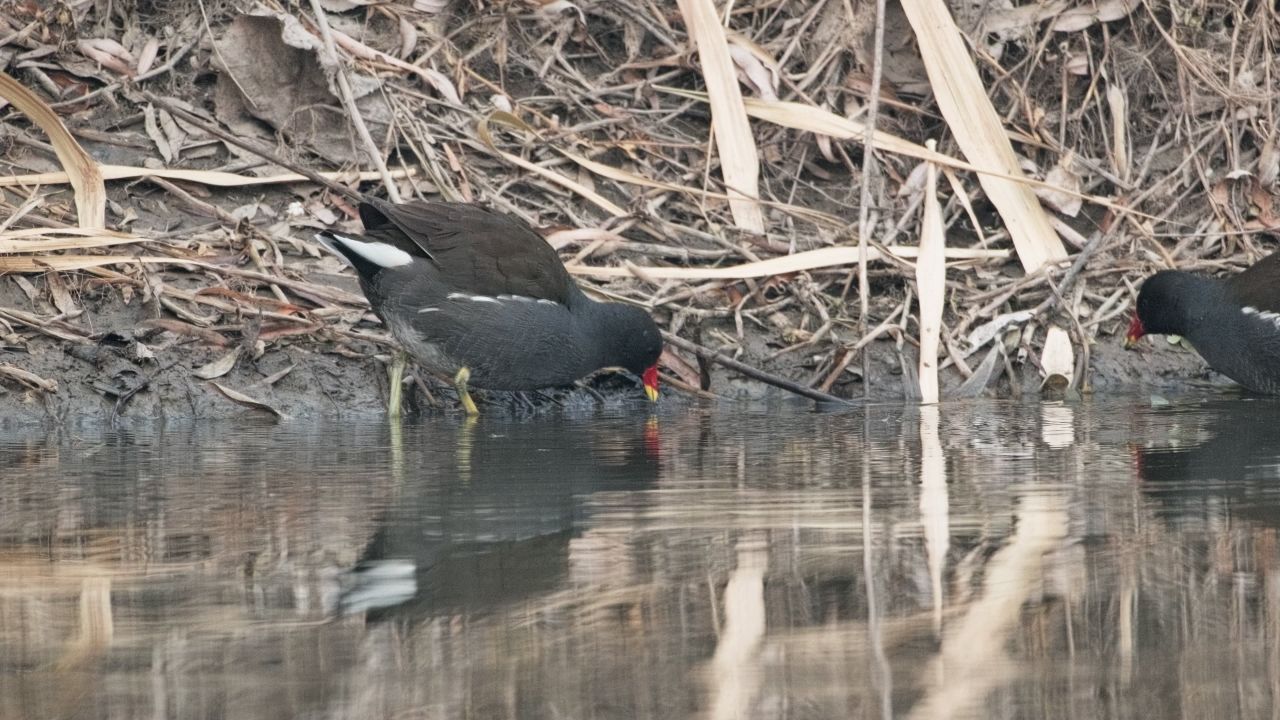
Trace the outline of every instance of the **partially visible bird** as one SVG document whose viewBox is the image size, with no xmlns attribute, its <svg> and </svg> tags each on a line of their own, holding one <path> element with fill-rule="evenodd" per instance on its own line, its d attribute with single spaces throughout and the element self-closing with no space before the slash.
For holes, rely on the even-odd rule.
<svg viewBox="0 0 1280 720">
<path fill-rule="evenodd" d="M 370 198 L 358 207 L 366 232 L 358 237 L 325 230 L 315 236 L 350 262 L 373 309 L 404 349 L 429 371 L 452 377 L 467 414 L 476 415 L 477 409 L 467 390 L 468 386 L 504 390 L 528 390 L 568 385 L 602 368 L 622 369 L 640 377 L 649 400 L 657 401 L 657 362 L 662 350 L 661 334 L 651 316 L 638 306 L 592 301 L 575 283 L 554 250 L 525 221 L 475 204 L 419 201 L 398 205 Z"/>
<path fill-rule="evenodd" d="M 1267 394 L 1280 394 L 1280 251 L 1263 259 L 1239 274 L 1224 279 L 1174 270 L 1157 272 L 1145 281 L 1139 293 L 1136 311 L 1126 336 L 1126 346 L 1131 348 L 1145 334 L 1172 334 L 1184 337 L 1213 369 L 1252 391 Z"/>
</svg>

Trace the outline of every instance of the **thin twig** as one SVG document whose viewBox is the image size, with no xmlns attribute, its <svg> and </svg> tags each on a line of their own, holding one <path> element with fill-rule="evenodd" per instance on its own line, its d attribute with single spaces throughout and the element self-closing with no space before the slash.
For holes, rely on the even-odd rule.
<svg viewBox="0 0 1280 720">
<path fill-rule="evenodd" d="M 866 119 L 866 127 L 863 143 L 863 156 L 859 208 L 859 260 L 858 265 L 860 314 L 859 325 L 859 334 L 866 337 L 869 311 L 869 295 L 867 265 L 867 252 L 870 233 L 871 182 L 876 168 L 874 145 L 874 136 L 876 129 L 881 87 L 885 24 L 885 0 L 876 0 L 876 15 L 872 72 Z M 864 398 L 869 390 L 870 366 L 870 353 L 863 351 L 862 356 Z M 852 9 L 849 2 L 845 0 L 846 11 L 852 17 Z"/>
<path fill-rule="evenodd" d="M 677 347 L 718 363 L 730 369 L 764 383 L 816 401 L 822 402 L 846 404 L 851 401 L 816 390 L 748 365 L 721 353 L 684 339 L 671 333 L 663 331 L 663 336 L 666 341 Z"/>
<path fill-rule="evenodd" d="M 401 203 L 401 197 L 384 161 L 380 150 L 371 135 L 356 104 L 354 95 L 347 77 L 345 67 L 338 56 L 326 14 L 319 0 L 311 0 L 311 5 L 323 39 L 324 51 L 328 61 L 333 65 L 342 99 L 351 120 L 366 149 L 367 154 L 382 177 L 388 197 L 393 203 Z"/>
<path fill-rule="evenodd" d="M 291 162 L 273 152 L 234 135 L 210 123 L 181 107 L 149 91 L 141 90 L 141 94 L 149 101 L 174 115 L 180 116 L 183 120 L 228 143 L 248 151 L 272 163 L 298 174 L 351 200 L 359 202 L 366 198 L 363 194 L 299 164 Z"/>
</svg>

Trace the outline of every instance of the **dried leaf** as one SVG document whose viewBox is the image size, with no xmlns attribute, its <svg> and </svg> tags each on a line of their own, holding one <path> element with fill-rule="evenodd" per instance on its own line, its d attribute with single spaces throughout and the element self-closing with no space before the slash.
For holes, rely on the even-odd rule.
<svg viewBox="0 0 1280 720">
<path fill-rule="evenodd" d="M 1079 176 L 1066 167 L 1071 161 L 1071 153 L 1067 152 L 1055 167 L 1051 169 L 1045 178 L 1047 182 L 1056 187 L 1065 189 L 1069 192 L 1063 192 L 1040 187 L 1034 189 L 1035 194 L 1043 201 L 1063 214 L 1069 217 L 1075 217 L 1081 209 L 1083 203 L 1079 196 L 1080 182 Z"/>
<path fill-rule="evenodd" d="M 54 306 L 66 317 L 77 317 L 84 312 L 72 298 L 59 272 L 51 272 L 46 277 L 46 283 L 50 291 Z"/>
<path fill-rule="evenodd" d="M 370 47 L 335 29 L 332 32 L 335 42 L 353 55 L 363 59 L 385 63 L 420 77 L 433 87 L 446 100 L 456 105 L 461 105 L 462 101 L 456 88 L 449 78 L 436 70 L 409 63 Z"/>
<path fill-rule="evenodd" d="M 145 75 L 151 68 L 158 54 L 160 43 L 158 39 L 152 37 L 147 40 L 138 56 L 136 67 L 136 71 L 138 75 Z"/>
<path fill-rule="evenodd" d="M 1011 325 L 1023 323 L 1029 320 L 1034 316 L 1034 312 L 1030 310 L 1023 310 L 999 315 L 992 320 L 973 329 L 966 339 L 964 351 L 966 358 L 995 338 L 1001 335 L 1006 328 Z"/>
<path fill-rule="evenodd" d="M 160 129 L 166 138 L 175 157 L 179 155 L 186 142 L 188 135 L 175 121 L 175 120 L 166 110 L 157 110 L 157 118 Z"/>
<path fill-rule="evenodd" d="M 1052 30 L 1063 32 L 1077 32 L 1088 28 L 1100 22 L 1109 22 L 1123 18 L 1129 14 L 1140 5 L 1139 0 L 1103 0 L 1099 2 L 1091 2 L 1063 12 L 1051 25 Z"/>
<path fill-rule="evenodd" d="M 27 297 L 29 302 L 34 303 L 38 302 L 41 296 L 40 292 L 34 286 L 31 281 L 19 275 L 14 275 L 13 279 Z"/>
<path fill-rule="evenodd" d="M 117 42 L 106 38 L 91 38 L 77 40 L 76 47 L 81 54 L 117 74 L 133 78 L 136 61 L 132 54 Z"/>
<path fill-rule="evenodd" d="M 166 164 L 171 163 L 174 158 L 174 152 L 167 139 L 161 131 L 157 122 L 155 108 L 149 103 L 143 108 L 145 130 L 148 136 L 155 144 L 161 156 Z"/>
<path fill-rule="evenodd" d="M 417 47 L 418 35 L 416 26 L 406 17 L 399 18 L 400 46 L 397 53 L 401 59 L 411 56 Z"/>
<path fill-rule="evenodd" d="M 139 341 L 135 340 L 132 344 L 130 349 L 133 359 L 140 362 L 147 362 L 155 360 L 155 353 L 150 347 Z"/>
<path fill-rule="evenodd" d="M 217 117 L 234 131 L 246 134 L 259 132 L 261 121 L 279 130 L 292 143 L 316 149 L 333 161 L 359 163 L 367 160 L 364 149 L 353 138 L 348 115 L 329 82 L 330 72 L 324 67 L 320 41 L 289 14 L 275 16 L 239 15 L 224 29 L 217 41 L 213 60 L 219 71 L 214 98 Z M 359 110 L 374 135 L 380 137 L 390 119 L 391 113 L 386 97 L 377 91 L 377 81 L 366 76 L 351 75 Z"/>
<path fill-rule="evenodd" d="M 144 327 L 153 327 L 162 329 L 175 334 L 198 338 L 207 343 L 217 346 L 225 346 L 229 344 L 227 339 L 216 331 L 203 328 L 173 318 L 154 318 L 146 320 L 140 324 Z"/>
<path fill-rule="evenodd" d="M 283 369 L 269 375 L 254 383 L 253 386 L 271 386 L 288 375 L 296 368 L 296 365 L 290 365 Z"/>
<path fill-rule="evenodd" d="M 243 393 L 225 386 L 214 381 L 210 381 L 210 384 L 229 399 L 250 408 L 267 412 L 273 415 L 278 419 L 284 419 L 285 415 L 274 407 L 264 402 L 255 399 Z"/>
<path fill-rule="evenodd" d="M 767 100 L 777 100 L 777 74 L 769 71 L 761 61 L 747 48 L 735 42 L 731 42 L 728 47 L 730 55 L 738 69 L 740 79 L 752 88 L 758 96 Z"/>
<path fill-rule="evenodd" d="M 202 366 L 192 370 L 192 374 L 201 379 L 210 380 L 221 377 L 233 369 L 240 356 L 241 348 L 238 346 L 216 359 Z"/>
</svg>

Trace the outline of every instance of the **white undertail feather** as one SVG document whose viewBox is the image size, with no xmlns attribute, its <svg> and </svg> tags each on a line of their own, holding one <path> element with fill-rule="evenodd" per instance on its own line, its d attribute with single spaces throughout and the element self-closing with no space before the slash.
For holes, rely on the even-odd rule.
<svg viewBox="0 0 1280 720">
<path fill-rule="evenodd" d="M 329 233 L 327 237 L 320 235 L 315 235 L 322 243 L 331 244 L 325 241 L 337 242 L 350 251 L 360 256 L 369 262 L 385 268 L 396 267 L 411 264 L 414 258 L 406 252 L 389 244 L 357 240 L 333 233 Z"/>
</svg>

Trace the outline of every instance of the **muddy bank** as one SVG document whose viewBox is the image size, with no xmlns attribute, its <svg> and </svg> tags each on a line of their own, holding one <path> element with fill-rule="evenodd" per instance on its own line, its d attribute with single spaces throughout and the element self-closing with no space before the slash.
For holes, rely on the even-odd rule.
<svg viewBox="0 0 1280 720">
<path fill-rule="evenodd" d="M 279 415 L 293 419 L 344 417 L 374 419 L 385 414 L 391 348 L 375 342 L 327 342 L 311 336 L 275 340 L 256 358 L 248 349 L 226 374 L 209 381 L 197 374 L 228 354 L 228 347 L 211 346 L 146 323 L 157 315 L 150 304 L 138 301 L 126 304 L 117 293 L 106 293 L 75 322 L 93 329 L 92 342 L 69 342 L 25 327 L 4 341 L 0 361 L 54 383 L 52 390 L 28 385 L 12 377 L 0 377 L 0 422 L 7 424 L 212 419 Z M 1127 394 L 1168 391 L 1208 382 L 1230 388 L 1229 381 L 1210 374 L 1196 354 L 1161 342 L 1147 341 L 1139 352 L 1125 352 L 1114 338 L 1092 346 L 1089 386 L 1094 393 Z M 604 376 L 591 379 L 585 388 L 521 394 L 477 391 L 476 396 L 485 413 L 519 417 L 561 412 L 579 414 L 647 405 L 637 387 L 627 378 Z M 659 412 L 674 412 L 698 402 L 783 399 L 791 395 L 710 364 L 710 396 L 664 385 Z M 1039 373 L 1031 365 L 1000 361 L 984 389 L 962 388 L 964 379 L 953 367 L 943 371 L 944 392 L 952 396 L 1011 397 L 1034 401 L 1041 397 Z M 903 358 L 891 342 L 871 344 L 870 400 L 898 403 L 915 381 L 904 382 Z M 413 414 L 459 414 L 452 388 L 429 376 L 420 375 L 408 385 L 407 408 Z M 763 342 L 749 342 L 740 360 L 797 381 L 805 381 L 807 370 L 793 359 L 766 360 L 775 349 Z M 29 304 L 12 279 L 0 278 L 0 307 L 23 308 Z M 851 373 L 831 390 L 838 396 L 861 401 L 862 381 Z M 914 350 L 908 349 L 907 366 L 915 364 Z M 243 397 L 236 401 L 215 384 Z M 974 354 L 975 364 L 985 353 Z"/>
<path fill-rule="evenodd" d="M 944 284 L 921 287 L 909 258 L 926 230 L 920 154 L 882 148 L 869 176 L 859 132 L 842 139 L 796 119 L 793 104 L 751 117 L 739 151 L 758 158 L 759 213 L 725 199 L 747 186 L 728 178 L 710 131 L 714 113 L 700 94 L 723 83 L 702 65 L 689 19 L 661 3 L 620 11 L 610 2 L 532 14 L 519 3 L 340 3 L 326 11 L 298 5 L 270 15 L 245 3 L 184 2 L 75 5 L 50 14 L 37 3 L 18 3 L 0 16 L 0 65 L 45 106 L 44 124 L 0 104 L 0 417 L 34 421 L 209 418 L 276 412 L 290 417 L 381 416 L 387 395 L 386 362 L 393 348 L 340 264 L 310 240 L 317 230 L 359 231 L 356 193 L 484 202 L 539 229 L 583 282 L 610 297 L 652 308 L 662 328 L 809 387 L 824 384 L 837 396 L 900 402 L 914 386 L 915 338 L 904 352 L 855 331 L 915 333 L 921 294 L 945 298 L 948 353 L 1003 316 L 1031 310 L 1034 327 L 1012 360 L 976 353 L 967 359 L 981 383 L 944 369 L 941 386 L 954 397 L 1038 397 L 1046 327 L 1071 327 L 1076 358 L 1092 342 L 1084 387 L 1109 394 L 1175 390 L 1208 377 L 1198 356 L 1153 340 L 1139 353 L 1124 353 L 1117 343 L 1136 286 L 1156 269 L 1171 267 L 1223 275 L 1275 250 L 1258 232 L 1278 227 L 1274 142 L 1251 124 L 1205 122 L 1207 108 L 1272 118 L 1275 78 L 1239 78 L 1235 68 L 1263 66 L 1269 57 L 1257 23 L 1244 38 L 1233 25 L 1128 13 L 1109 20 L 1107 43 L 1092 41 L 1096 19 L 1057 24 L 1058 8 L 989 46 L 975 69 L 986 83 L 967 99 L 988 102 L 1002 124 L 984 135 L 1012 137 L 1020 170 L 1056 189 L 1011 207 L 989 198 L 973 173 L 960 173 L 937 189 L 949 263 Z M 725 24 L 753 50 L 733 55 L 742 90 L 758 108 L 787 100 L 833 128 L 865 112 L 870 99 L 872 16 L 837 3 L 806 2 L 734 8 Z M 966 126 L 933 99 L 946 87 L 921 61 L 937 43 L 918 44 L 902 9 L 890 4 L 877 127 L 911 146 L 939 138 L 938 153 L 970 156 L 951 135 Z M 643 403 L 632 384 L 615 378 L 594 380 L 590 390 L 489 397 L 485 412 L 523 415 Z M 48 174 L 64 167 L 47 135 L 54 115 L 95 163 L 113 166 L 104 208 L 76 197 Z M 867 268 L 868 305 L 861 308 L 848 250 L 860 234 L 902 257 Z M 710 394 L 720 398 L 781 398 L 780 392 L 711 367 Z M 411 411 L 457 413 L 452 390 L 426 378 L 408 396 Z M 980 40 L 1004 9 L 957 12 L 962 32 Z M 1130 154 L 1117 152 L 1095 123 L 1122 108 Z M 1037 275 L 1043 241 L 1080 261 Z M 1098 48 L 1147 59 L 1102 77 Z M 686 352 L 665 370 L 697 387 L 700 369 Z M 703 396 L 668 386 L 661 407 L 677 409 Z M 1017 242 L 1030 213 L 1054 223 Z M 871 364 L 865 379 L 848 349 L 866 344 Z M 112 228 L 110 237 L 68 233 L 71 226 Z M 1047 46 L 1069 62 L 1038 61 Z M 325 23 L 347 39 L 332 49 Z M 339 63 L 356 91 L 336 82 Z M 1185 46 L 1154 41 L 1172 31 Z"/>
</svg>

